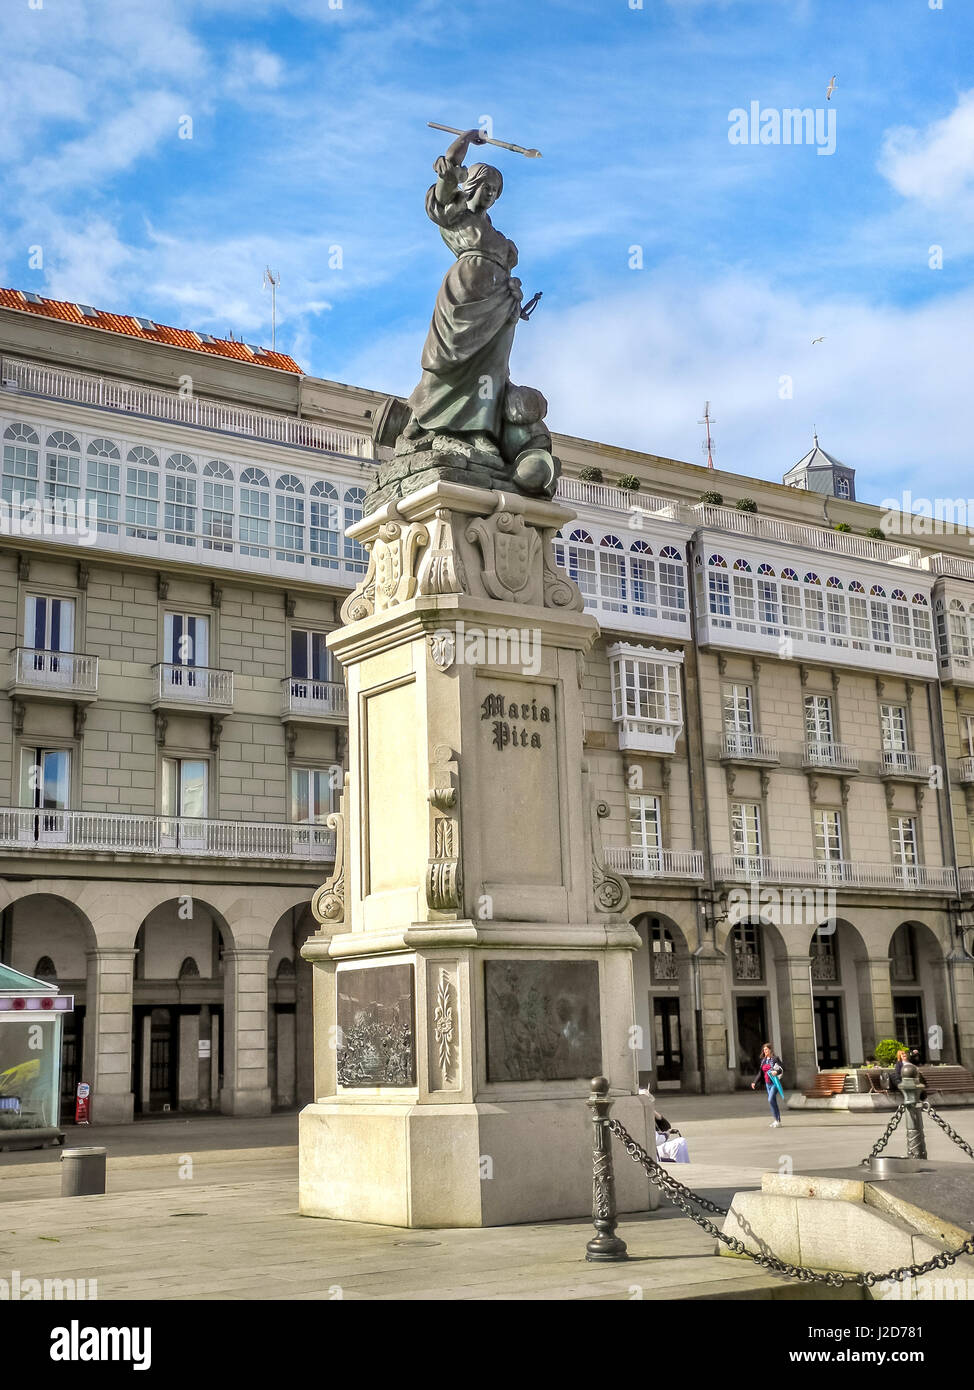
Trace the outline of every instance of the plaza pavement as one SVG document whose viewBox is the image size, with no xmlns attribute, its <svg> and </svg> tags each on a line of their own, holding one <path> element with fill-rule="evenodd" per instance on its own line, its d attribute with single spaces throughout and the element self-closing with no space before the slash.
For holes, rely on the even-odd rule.
<svg viewBox="0 0 974 1390">
<path fill-rule="evenodd" d="M 716 1258 L 712 1239 L 665 1203 L 657 1213 L 623 1217 L 619 1228 L 632 1256 L 624 1265 L 588 1265 L 583 1249 L 593 1227 L 585 1220 L 474 1230 L 412 1230 L 302 1218 L 297 1211 L 296 1114 L 254 1119 L 204 1117 L 149 1120 L 131 1126 L 69 1130 L 66 1145 L 100 1144 L 109 1149 L 108 1191 L 104 1196 L 62 1199 L 57 1151 L 0 1155 L 0 1276 L 97 1279 L 99 1299 L 336 1299 L 421 1300 L 779 1298 L 836 1296 L 771 1277 L 745 1261 Z M 885 1116 L 791 1112 L 780 1129 L 769 1130 L 764 1096 L 748 1093 L 728 1097 L 659 1097 L 657 1105 L 688 1139 L 693 1163 L 668 1169 L 695 1189 L 727 1206 L 733 1191 L 759 1186 L 761 1173 L 790 1165 L 795 1172 L 845 1167 L 865 1156 L 884 1128 Z M 953 1161 L 964 1157 L 940 1132 L 928 1126 L 930 1157 Z M 974 1142 L 974 1112 L 953 1110 L 947 1118 L 968 1142 Z M 904 1151 L 899 1131 L 891 1141 L 890 1152 Z M 615 1163 L 630 1162 L 616 1144 Z M 578 1142 L 590 1141 L 583 1119 Z"/>
</svg>

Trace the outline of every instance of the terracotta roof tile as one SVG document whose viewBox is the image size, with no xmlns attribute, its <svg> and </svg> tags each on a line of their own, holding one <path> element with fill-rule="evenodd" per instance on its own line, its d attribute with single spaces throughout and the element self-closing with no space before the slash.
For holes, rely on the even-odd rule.
<svg viewBox="0 0 974 1390">
<path fill-rule="evenodd" d="M 0 288 L 0 307 L 11 309 L 117 333 L 151 342 L 158 342 L 190 350 L 227 357 L 302 375 L 300 364 L 287 355 L 267 350 L 255 354 L 242 342 L 213 338 L 212 342 L 202 342 L 195 332 L 158 324 L 151 330 L 143 328 L 134 317 L 97 310 L 95 317 L 86 316 L 75 303 L 38 297 L 39 303 L 30 302 L 20 290 Z"/>
</svg>

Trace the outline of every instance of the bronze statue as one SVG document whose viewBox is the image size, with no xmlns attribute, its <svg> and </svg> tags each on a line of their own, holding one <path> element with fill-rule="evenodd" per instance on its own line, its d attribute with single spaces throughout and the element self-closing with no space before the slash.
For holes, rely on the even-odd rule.
<svg viewBox="0 0 974 1390">
<path fill-rule="evenodd" d="M 407 402 L 388 399 L 376 416 L 373 434 L 377 445 L 395 446 L 394 458 L 381 464 L 365 505 L 371 510 L 387 499 L 411 492 L 438 478 L 550 497 L 554 492 L 560 465 L 551 455 L 551 437 L 543 421 L 548 405 L 540 391 L 510 382 L 509 363 L 517 322 L 528 315 L 540 296 L 523 310 L 521 282 L 512 273 L 518 262 L 517 246 L 493 226 L 489 212 L 504 188 L 502 172 L 486 163 L 463 166 L 469 146 L 489 143 L 478 129 L 461 134 L 433 166 L 438 179 L 426 194 L 426 211 L 456 259 L 440 286 L 421 360 L 422 377 Z"/>
</svg>

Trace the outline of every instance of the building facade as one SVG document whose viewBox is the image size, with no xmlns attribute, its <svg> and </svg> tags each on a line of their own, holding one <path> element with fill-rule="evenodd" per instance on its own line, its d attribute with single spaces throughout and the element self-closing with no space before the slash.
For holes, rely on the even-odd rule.
<svg viewBox="0 0 974 1390">
<path fill-rule="evenodd" d="M 310 969 L 300 957 L 314 890 L 329 873 L 335 846 L 326 822 L 343 780 L 346 720 L 344 683 L 324 644 L 367 558 L 344 531 L 359 515 L 373 462 L 370 429 L 378 394 L 304 376 L 291 360 L 255 347 L 0 291 L 0 612 L 7 636 L 6 697 L 0 703 L 0 961 L 71 990 L 79 1006 L 64 1048 L 64 1099 L 81 1078 L 91 1083 L 96 1123 L 169 1109 L 258 1113 L 311 1100 Z M 867 537 L 880 512 L 849 497 L 770 483 L 562 436 L 560 498 L 578 513 L 555 546 L 603 629 L 586 667 L 586 761 L 602 804 L 607 865 L 626 878 L 643 947 L 634 960 L 640 1069 L 655 1088 L 726 1090 L 751 1078 L 761 1041 L 773 1040 L 800 1085 L 820 1067 L 862 1061 L 881 1037 L 896 1035 L 939 1059 L 974 1063 L 974 979 L 969 948 L 974 917 L 974 569 L 966 530 L 926 537 Z"/>
</svg>

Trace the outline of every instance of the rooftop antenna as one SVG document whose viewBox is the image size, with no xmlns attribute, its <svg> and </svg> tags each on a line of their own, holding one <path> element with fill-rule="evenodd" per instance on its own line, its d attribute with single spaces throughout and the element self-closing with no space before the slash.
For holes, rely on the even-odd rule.
<svg viewBox="0 0 974 1390">
<path fill-rule="evenodd" d="M 276 289 L 280 282 L 280 277 L 279 272 L 276 276 L 269 267 L 266 266 L 262 284 L 262 289 L 270 285 L 272 296 L 272 351 L 276 351 Z"/>
<path fill-rule="evenodd" d="M 714 470 L 713 451 L 715 446 L 711 433 L 711 424 L 714 422 L 710 414 L 710 404 L 708 400 L 705 404 L 704 416 L 697 422 L 706 426 L 706 440 L 701 446 L 703 451 L 707 456 L 707 466 L 709 470 Z"/>
</svg>

